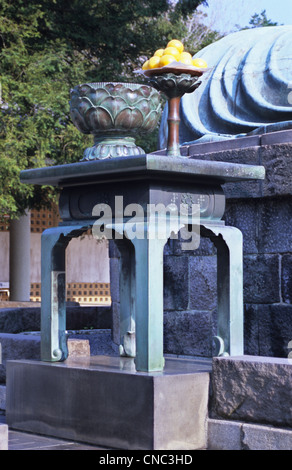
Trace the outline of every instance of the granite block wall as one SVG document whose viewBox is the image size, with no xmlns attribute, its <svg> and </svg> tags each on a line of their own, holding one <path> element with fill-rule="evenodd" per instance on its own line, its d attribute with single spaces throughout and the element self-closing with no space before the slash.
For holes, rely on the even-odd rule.
<svg viewBox="0 0 292 470">
<path fill-rule="evenodd" d="M 284 131 L 248 138 L 232 140 L 228 149 L 228 142 L 216 142 L 188 147 L 185 151 L 189 158 L 265 165 L 267 178 L 263 181 L 227 184 L 223 186 L 226 197 L 226 209 L 224 217 L 226 224 L 240 229 L 243 234 L 244 276 L 244 324 L 245 354 L 265 356 L 288 357 L 288 344 L 292 339 L 292 131 Z M 169 240 L 164 251 L 164 348 L 166 353 L 202 356 L 207 357 L 212 356 L 212 337 L 216 332 L 216 282 L 217 272 L 216 249 L 210 240 L 202 238 L 200 246 L 196 251 L 182 251 L 180 240 Z M 113 242 L 110 242 L 110 262 L 113 321 L 113 340 L 119 342 L 118 251 Z"/>
</svg>

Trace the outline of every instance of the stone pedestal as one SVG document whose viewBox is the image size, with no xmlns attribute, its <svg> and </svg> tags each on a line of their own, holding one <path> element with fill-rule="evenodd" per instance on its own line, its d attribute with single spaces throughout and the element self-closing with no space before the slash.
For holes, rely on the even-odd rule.
<svg viewBox="0 0 292 470">
<path fill-rule="evenodd" d="M 192 242 L 200 236 L 213 242 L 217 250 L 217 330 L 214 355 L 243 355 L 243 312 L 242 233 L 235 227 L 226 226 L 222 218 L 226 207 L 222 184 L 252 181 L 264 179 L 264 168 L 258 165 L 226 164 L 222 162 L 205 162 L 188 159 L 154 155 L 141 155 L 137 157 L 119 158 L 24 171 L 21 175 L 22 182 L 32 184 L 48 184 L 60 187 L 59 211 L 62 221 L 59 225 L 42 233 L 42 301 L 41 362 L 24 361 L 10 362 L 7 372 L 7 421 L 11 428 L 122 449 L 159 449 L 168 450 L 201 449 L 206 447 L 206 426 L 209 385 L 209 375 L 203 360 L 203 368 L 190 360 L 167 359 L 164 364 L 163 343 L 163 252 L 168 239 L 185 230 Z M 68 358 L 65 293 L 66 279 L 65 251 L 70 240 L 84 233 L 91 228 L 95 237 L 113 239 L 119 252 L 120 358 Z M 197 243 L 185 243 L 182 249 L 194 251 L 198 248 Z"/>
<path fill-rule="evenodd" d="M 42 323 L 41 360 L 52 362 L 65 360 L 68 355 L 66 331 L 66 310 L 65 297 L 66 277 L 65 250 L 71 240 L 91 229 L 95 237 L 113 239 L 120 253 L 119 277 L 120 319 L 120 354 L 134 358 L 137 371 L 163 371 L 163 251 L 168 239 L 186 231 L 191 241 L 183 244 L 183 249 L 193 251 L 199 246 L 192 242 L 200 236 L 212 240 L 217 249 L 218 278 L 217 287 L 217 333 L 214 339 L 214 355 L 243 355 L 242 234 L 236 227 L 229 227 L 221 220 L 224 214 L 225 200 L 222 185 L 227 182 L 235 183 L 264 179 L 264 168 L 258 165 L 226 164 L 222 162 L 206 162 L 150 154 L 123 158 L 100 160 L 69 165 L 22 171 L 21 182 L 32 184 L 50 184 L 62 188 L 59 201 L 59 210 L 62 221 L 59 226 L 44 231 L 42 235 Z"/>
<path fill-rule="evenodd" d="M 9 361 L 7 365 L 7 422 L 10 428 L 104 446 L 112 448 L 139 450 L 182 450 L 207 448 L 207 410 L 208 406 L 210 361 L 204 360 L 166 358 L 165 371 L 152 373 L 136 373 L 133 359 L 103 356 L 81 357 L 69 359 L 61 363 L 47 363 L 29 360 Z"/>
<path fill-rule="evenodd" d="M 243 281 L 244 315 L 244 354 L 256 356 L 278 357 L 287 358 L 292 348 L 289 343 L 292 339 L 292 256 L 291 252 L 292 240 L 292 129 L 288 130 L 215 142 L 185 145 L 182 150 L 188 159 L 203 162 L 226 162 L 230 164 L 263 165 L 266 171 L 266 179 L 257 181 L 227 182 L 223 187 L 226 198 L 226 210 L 223 218 L 228 226 L 237 227 L 243 234 Z M 165 352 L 173 354 L 204 356 L 212 356 L 211 339 L 217 319 L 216 306 L 217 289 L 216 270 L 216 248 L 208 239 L 202 239 L 199 249 L 192 251 L 181 251 L 181 240 L 170 240 L 165 249 L 164 256 L 164 314 Z M 114 281 L 117 277 L 117 254 L 111 249 L 111 295 L 115 298 L 114 311 L 117 318 L 119 310 L 119 301 L 113 291 Z"/>
<path fill-rule="evenodd" d="M 0 451 L 3 450 L 8 450 L 8 426 L 5 424 L 1 424 L 0 422 Z"/>
</svg>

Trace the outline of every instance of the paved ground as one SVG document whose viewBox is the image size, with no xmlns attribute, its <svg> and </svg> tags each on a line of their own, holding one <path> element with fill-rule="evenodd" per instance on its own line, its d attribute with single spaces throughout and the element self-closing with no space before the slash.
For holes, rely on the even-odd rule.
<svg viewBox="0 0 292 470">
<path fill-rule="evenodd" d="M 105 448 L 93 446 L 80 443 L 53 438 L 37 435 L 10 430 L 9 429 L 8 436 L 8 450 L 109 450 Z M 6 423 L 5 416 L 0 414 L 0 423 Z"/>
</svg>

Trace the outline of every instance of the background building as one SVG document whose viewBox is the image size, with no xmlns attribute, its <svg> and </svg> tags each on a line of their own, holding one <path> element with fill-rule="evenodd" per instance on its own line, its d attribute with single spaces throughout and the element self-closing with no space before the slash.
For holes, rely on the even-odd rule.
<svg viewBox="0 0 292 470">
<path fill-rule="evenodd" d="M 87 305 L 108 305 L 111 301 L 110 297 L 108 243 L 107 241 L 99 241 L 94 238 L 90 232 L 83 236 L 72 240 L 69 245 L 66 251 L 67 277 L 67 301 L 73 301 Z M 29 298 L 25 300 L 36 301 L 41 301 L 41 235 L 44 229 L 58 225 L 59 220 L 57 208 L 55 207 L 50 210 L 48 209 L 38 211 L 33 209 L 30 213 L 30 235 L 29 239 L 30 245 L 30 249 L 28 266 L 24 266 L 25 271 L 30 280 L 30 291 Z M 0 300 L 9 300 L 11 297 L 11 288 L 14 281 L 11 277 L 11 255 L 10 251 L 11 235 L 10 233 L 13 229 L 7 220 L 7 224 L 0 225 Z M 15 259 L 18 268 L 21 260 Z M 14 300 L 24 300 L 19 298 Z"/>
</svg>

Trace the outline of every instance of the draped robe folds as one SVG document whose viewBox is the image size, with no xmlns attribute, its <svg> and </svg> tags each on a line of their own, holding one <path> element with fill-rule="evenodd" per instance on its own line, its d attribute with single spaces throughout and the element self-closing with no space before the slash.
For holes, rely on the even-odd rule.
<svg viewBox="0 0 292 470">
<path fill-rule="evenodd" d="M 207 142 L 242 137 L 246 135 L 260 134 L 292 128 L 292 25 L 285 26 L 265 27 L 244 30 L 231 34 L 209 45 L 197 53 L 193 58 L 200 57 L 207 61 L 208 67 L 207 71 L 203 74 L 199 88 L 192 93 L 183 95 L 180 105 L 180 144 Z M 159 145 L 161 149 L 166 148 L 167 136 L 167 104 L 163 113 L 159 134 Z"/>
</svg>

